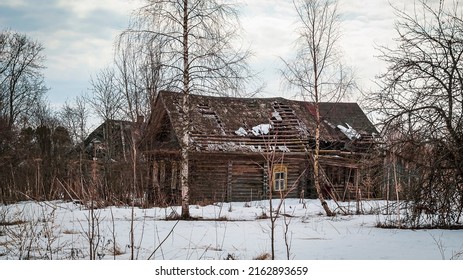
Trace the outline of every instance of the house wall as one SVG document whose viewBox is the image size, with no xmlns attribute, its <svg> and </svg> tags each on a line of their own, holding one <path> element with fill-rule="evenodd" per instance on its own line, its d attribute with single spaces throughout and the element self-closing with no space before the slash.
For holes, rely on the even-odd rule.
<svg viewBox="0 0 463 280">
<path fill-rule="evenodd" d="M 265 198 L 264 194 L 266 185 L 263 166 L 251 161 L 230 161 L 231 168 L 230 169 L 230 182 L 229 193 L 228 197 L 230 201 L 245 201 L 260 200 Z"/>
<path fill-rule="evenodd" d="M 270 186 L 268 172 L 272 169 L 262 156 L 210 154 L 190 154 L 190 167 L 189 171 L 190 185 L 190 204 L 209 204 L 215 202 L 235 202 L 269 199 L 268 190 Z M 325 198 L 330 199 L 334 197 L 338 200 L 358 199 L 360 194 L 363 199 L 371 199 L 375 196 L 365 182 L 368 172 L 352 167 L 341 166 L 340 164 L 336 165 L 332 164 L 322 163 L 323 171 L 322 176 L 326 175 L 327 182 L 322 181 L 322 188 Z M 180 203 L 181 190 L 180 185 L 180 162 L 177 157 L 166 156 L 161 160 L 154 161 L 151 172 L 151 183 L 149 193 L 151 198 L 166 205 L 175 205 Z M 282 162 L 278 160 L 277 164 L 284 164 L 287 168 L 287 188 L 289 189 L 288 198 L 317 198 L 313 183 L 313 175 L 311 166 L 305 157 L 294 157 L 286 156 Z M 273 191 L 272 198 L 279 198 L 281 193 Z"/>
<path fill-rule="evenodd" d="M 191 155 L 189 173 L 190 181 L 190 203 L 208 204 L 215 202 L 235 202 L 268 199 L 269 176 L 266 171 L 271 170 L 262 158 L 226 157 L 222 155 L 195 155 Z M 153 162 L 151 176 L 150 197 L 155 201 L 167 204 L 178 204 L 180 200 L 179 170 L 180 162 L 173 159 L 169 160 L 164 159 Z M 310 185 L 308 181 L 309 173 L 306 169 L 308 164 L 305 160 L 297 158 L 293 159 L 287 159 L 283 163 L 287 168 L 287 184 L 289 191 L 287 197 L 294 198 L 307 197 L 310 193 L 307 186 Z M 272 192 L 272 198 L 280 198 L 280 192 Z"/>
<path fill-rule="evenodd" d="M 226 201 L 227 188 L 228 168 L 227 161 L 224 160 L 212 159 L 205 160 L 201 159 L 192 159 L 190 162 L 189 174 L 190 194 L 190 203 L 197 203 L 199 202 L 208 204 L 214 202 Z"/>
<path fill-rule="evenodd" d="M 257 158 L 253 158 L 237 157 L 233 158 L 220 156 L 210 156 L 206 158 L 200 157 L 190 160 L 190 198 L 192 203 L 198 202 L 237 201 L 247 201 L 267 199 L 268 195 L 267 191 L 269 186 L 267 171 L 271 169 L 261 157 Z M 307 190 L 308 182 L 307 162 L 302 159 L 291 159 L 287 158 L 283 163 L 287 166 L 288 171 L 287 182 L 289 193 L 287 197 L 298 198 L 309 193 Z M 280 192 L 273 192 L 271 197 L 280 198 Z"/>
</svg>

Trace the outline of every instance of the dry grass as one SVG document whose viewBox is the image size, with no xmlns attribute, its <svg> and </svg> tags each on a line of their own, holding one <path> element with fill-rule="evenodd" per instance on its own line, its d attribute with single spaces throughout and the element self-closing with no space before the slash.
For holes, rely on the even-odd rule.
<svg viewBox="0 0 463 280">
<path fill-rule="evenodd" d="M 269 217 L 264 211 L 262 214 L 256 217 L 256 219 L 260 220 L 261 219 L 268 219 Z"/>
<path fill-rule="evenodd" d="M 120 247 L 116 244 L 115 246 L 110 248 L 109 251 L 112 256 L 116 256 L 123 255 L 125 252 L 120 249 Z"/>
<path fill-rule="evenodd" d="M 26 223 L 26 222 L 21 220 L 18 220 L 14 221 L 0 221 L 0 226 L 9 226 L 18 225 Z"/>
<path fill-rule="evenodd" d="M 80 234 L 80 232 L 79 231 L 66 229 L 66 230 L 63 231 L 63 234 Z"/>
<path fill-rule="evenodd" d="M 259 255 L 252 259 L 255 260 L 270 260 L 271 258 L 271 254 L 269 253 L 263 253 Z"/>
</svg>

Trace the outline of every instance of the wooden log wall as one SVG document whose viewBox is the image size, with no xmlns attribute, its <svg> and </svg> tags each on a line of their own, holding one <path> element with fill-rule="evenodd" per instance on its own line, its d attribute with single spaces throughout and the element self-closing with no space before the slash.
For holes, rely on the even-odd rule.
<svg viewBox="0 0 463 280">
<path fill-rule="evenodd" d="M 307 197 L 309 191 L 308 189 L 309 183 L 308 183 L 310 171 L 310 167 L 308 167 L 308 162 L 304 160 L 298 159 L 291 159 L 287 158 L 284 163 L 287 167 L 288 171 L 287 178 L 288 189 L 292 188 L 292 189 L 286 198 L 296 198 Z M 277 192 L 276 197 L 280 196 Z"/>
<path fill-rule="evenodd" d="M 268 186 L 266 170 L 264 162 L 258 162 L 251 160 L 228 159 L 223 158 L 219 159 L 196 159 L 190 161 L 190 198 L 192 203 L 200 202 L 205 203 L 212 202 L 247 201 L 267 199 L 269 197 L 267 192 Z M 287 180 L 288 188 L 292 188 L 287 197 L 295 198 L 299 198 L 303 195 L 308 195 L 307 191 L 309 170 L 306 170 L 307 162 L 297 158 L 297 160 L 288 160 L 287 166 L 288 168 Z M 279 198 L 281 193 L 273 191 L 272 198 Z"/>
<path fill-rule="evenodd" d="M 232 162 L 231 175 L 231 197 L 233 201 L 245 201 L 260 200 L 264 198 L 263 168 L 256 163 L 249 161 L 236 161 Z"/>
<path fill-rule="evenodd" d="M 269 186 L 268 181 L 267 167 L 264 161 L 259 162 L 255 159 L 228 158 L 210 155 L 209 157 L 195 157 L 190 160 L 190 203 L 195 204 L 208 204 L 216 202 L 231 202 L 261 200 L 269 198 L 268 190 Z M 170 205 L 179 203 L 181 195 L 179 181 L 180 165 L 178 160 L 162 160 L 153 163 L 152 172 L 151 186 L 158 202 Z M 358 199 L 358 190 L 361 190 L 362 197 L 371 198 L 371 194 L 363 189 L 362 178 L 364 174 L 358 174 L 360 170 L 336 166 L 325 166 L 326 175 L 330 178 L 331 188 L 326 189 L 325 197 L 332 198 L 328 192 L 333 192 L 337 200 Z M 312 171 L 308 161 L 303 158 L 292 158 L 286 157 L 283 163 L 287 168 L 287 188 L 291 189 L 286 198 L 314 198 L 314 193 L 312 181 Z M 280 192 L 272 191 L 272 197 L 276 199 L 281 197 Z"/>
<path fill-rule="evenodd" d="M 190 203 L 202 203 L 206 204 L 214 202 L 221 202 L 227 200 L 227 195 L 228 165 L 228 161 L 222 160 L 205 160 L 195 159 L 190 161 L 189 179 L 190 181 Z"/>
</svg>

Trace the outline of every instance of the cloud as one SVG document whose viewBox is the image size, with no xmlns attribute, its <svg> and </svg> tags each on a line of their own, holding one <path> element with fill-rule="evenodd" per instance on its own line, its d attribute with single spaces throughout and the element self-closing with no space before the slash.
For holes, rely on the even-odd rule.
<svg viewBox="0 0 463 280">
<path fill-rule="evenodd" d="M 52 89 L 50 93 L 50 100 L 63 99 L 63 95 L 77 95 L 87 90 L 89 77 L 110 62 L 112 58 L 115 38 L 128 24 L 131 11 L 140 6 L 143 0 L 81 0 L 77 1 L 65 0 L 1 0 L 0 5 L 0 28 L 21 32 L 42 43 L 45 47 L 46 63 L 47 68 L 45 72 L 47 82 Z M 379 54 L 374 45 L 391 45 L 395 36 L 394 27 L 395 16 L 389 2 L 397 6 L 410 10 L 413 6 L 413 1 L 388 0 L 339 0 L 339 8 L 342 18 L 341 28 L 343 33 L 340 46 L 344 54 L 344 63 L 356 69 L 359 81 L 367 88 L 372 86 L 375 75 L 385 70 L 385 65 L 375 56 Z M 242 27 L 244 31 L 244 45 L 250 45 L 255 55 L 251 62 L 256 71 L 262 72 L 262 79 L 269 84 L 265 94 L 284 96 L 284 92 L 280 90 L 278 68 L 282 68 L 279 57 L 288 59 L 294 51 L 295 31 L 298 19 L 291 0 L 245 0 L 240 7 Z M 433 0 L 429 2 L 438 4 L 439 0 Z"/>
<path fill-rule="evenodd" d="M 139 5 L 139 1 L 113 0 L 101 0 L 97 1 L 89 0 L 70 1 L 66 0 L 8 0 L 0 2 L 0 28 L 27 34 L 30 38 L 39 42 L 45 47 L 46 67 L 45 73 L 47 84 L 51 87 L 50 100 L 62 99 L 64 95 L 77 95 L 86 90 L 90 75 L 95 73 L 112 59 L 114 42 L 116 37 L 128 24 L 130 12 Z M 62 91 L 66 84 L 72 85 L 72 89 L 76 90 L 81 84 L 79 92 Z"/>
<path fill-rule="evenodd" d="M 360 0 L 348 1 L 340 1 L 339 7 L 342 19 L 341 28 L 342 35 L 340 43 L 343 50 L 345 63 L 354 69 L 358 83 L 367 90 L 374 86 L 374 80 L 377 75 L 385 69 L 385 65 L 378 57 L 379 53 L 376 46 L 391 44 L 394 34 L 394 16 L 393 11 L 387 1 L 358 1 Z"/>
<path fill-rule="evenodd" d="M 291 1 L 271 0 L 257 0 L 248 2 L 243 8 L 244 12 L 241 21 L 246 34 L 246 38 L 255 50 L 257 55 L 267 58 L 284 55 L 288 52 L 289 46 L 296 38 L 293 32 L 295 19 L 295 13 Z"/>
</svg>

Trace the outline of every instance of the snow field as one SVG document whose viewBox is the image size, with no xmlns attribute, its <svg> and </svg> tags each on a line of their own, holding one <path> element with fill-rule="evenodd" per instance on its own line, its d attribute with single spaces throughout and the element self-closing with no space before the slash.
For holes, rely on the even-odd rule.
<svg viewBox="0 0 463 280">
<path fill-rule="evenodd" d="M 287 199 L 275 224 L 275 259 L 308 260 L 421 260 L 462 259 L 463 245 L 463 230 L 405 230 L 376 228 L 377 223 L 392 216 L 384 215 L 385 201 L 362 201 L 363 215 L 339 215 L 327 218 L 317 200 Z M 228 257 L 239 260 L 251 260 L 271 253 L 271 223 L 269 217 L 269 201 L 253 201 L 249 202 L 220 203 L 204 206 L 190 206 L 190 212 L 194 219 L 186 221 L 165 220 L 180 213 L 180 207 L 139 209 L 133 207 L 134 249 L 134 258 L 140 260 L 222 260 Z M 0 206 L 0 259 L 89 259 L 91 236 L 96 259 L 130 259 L 132 255 L 131 235 L 132 207 L 111 207 L 93 210 L 94 235 L 89 233 L 92 221 L 91 212 L 82 205 L 69 202 L 51 201 L 47 202 L 26 202 Z M 356 203 L 342 203 L 343 206 L 355 212 Z M 278 204 L 280 200 L 273 200 L 273 207 Z M 287 229 L 286 238 L 288 246 L 285 242 L 285 229 Z M 336 205 L 330 204 L 331 209 L 335 209 Z"/>
</svg>

